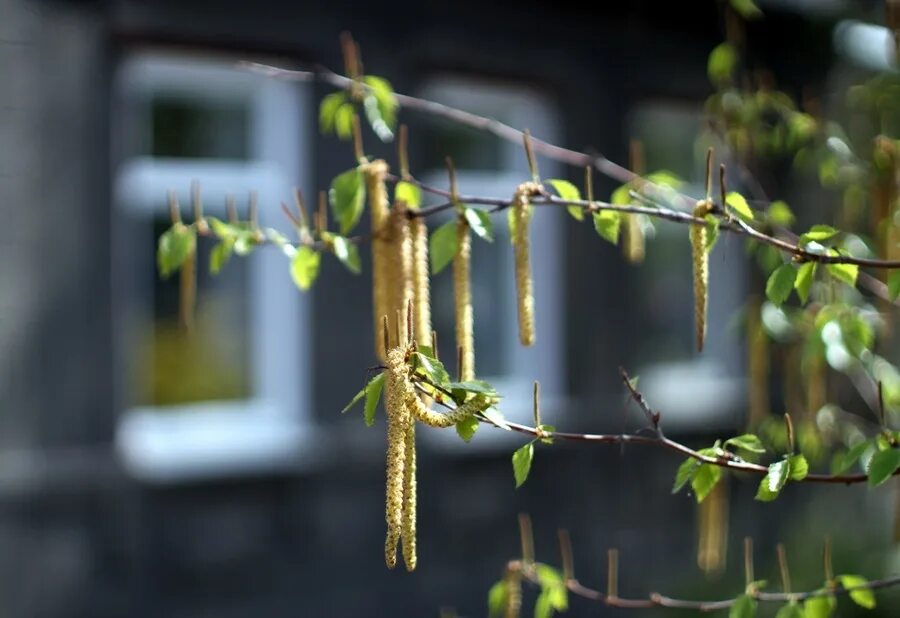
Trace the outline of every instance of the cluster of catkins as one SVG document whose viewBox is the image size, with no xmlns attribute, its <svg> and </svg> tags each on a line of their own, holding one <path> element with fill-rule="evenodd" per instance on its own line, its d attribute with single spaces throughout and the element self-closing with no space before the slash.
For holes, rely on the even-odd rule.
<svg viewBox="0 0 900 618">
<path fill-rule="evenodd" d="M 402 552 L 406 568 L 411 571 L 416 567 L 416 474 L 415 425 L 417 421 L 432 427 L 447 428 L 487 408 L 492 402 L 478 394 L 445 414 L 430 409 L 430 398 L 425 392 L 416 392 L 410 360 L 418 345 L 433 345 L 430 315 L 427 227 L 423 218 L 409 216 L 406 203 L 398 202 L 390 207 L 385 179 L 389 169 L 384 161 L 377 160 L 363 165 L 372 223 L 373 304 L 376 327 L 375 351 L 385 365 L 384 399 L 387 419 L 386 498 L 386 521 L 385 562 L 390 569 L 396 565 L 398 544 L 402 544 Z M 461 381 L 474 378 L 474 358 L 472 340 L 472 315 L 469 273 L 470 248 L 468 226 L 462 216 L 458 225 L 458 250 L 454 260 L 454 277 L 457 314 L 457 336 L 461 349 Z M 396 319 L 396 329 L 389 329 L 388 323 Z"/>
</svg>

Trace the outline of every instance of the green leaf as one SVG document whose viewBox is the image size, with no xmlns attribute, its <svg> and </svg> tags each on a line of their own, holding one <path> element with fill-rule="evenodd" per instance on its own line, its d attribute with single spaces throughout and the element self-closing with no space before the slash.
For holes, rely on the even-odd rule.
<svg viewBox="0 0 900 618">
<path fill-rule="evenodd" d="M 673 495 L 678 492 L 693 478 L 702 463 L 694 458 L 688 458 L 680 465 L 677 471 L 674 485 L 672 491 Z"/>
<path fill-rule="evenodd" d="M 707 72 L 711 82 L 715 84 L 722 84 L 730 81 L 738 61 L 738 56 L 737 52 L 733 46 L 726 42 L 719 45 L 713 49 L 708 58 Z"/>
<path fill-rule="evenodd" d="M 653 184 L 677 190 L 684 185 L 684 181 L 676 174 L 668 170 L 660 170 L 649 174 L 644 178 Z"/>
<path fill-rule="evenodd" d="M 456 424 L 456 429 L 457 433 L 463 441 L 468 442 L 471 440 L 479 426 L 479 422 L 474 415 L 466 418 L 460 421 Z"/>
<path fill-rule="evenodd" d="M 346 237 L 334 234 L 331 240 L 334 253 L 337 258 L 349 270 L 355 274 L 361 273 L 361 260 L 357 245 L 349 241 Z"/>
<path fill-rule="evenodd" d="M 421 201 L 421 189 L 416 185 L 412 183 L 404 181 L 396 183 L 394 197 L 395 202 L 404 202 L 409 209 L 414 210 L 420 209 Z"/>
<path fill-rule="evenodd" d="M 342 91 L 326 95 L 322 100 L 319 109 L 319 121 L 320 131 L 324 134 L 332 133 L 335 129 L 335 117 L 339 108 L 346 102 L 346 93 Z"/>
<path fill-rule="evenodd" d="M 876 452 L 872 457 L 869 463 L 868 472 L 868 482 L 869 486 L 876 486 L 881 484 L 888 480 L 900 467 L 900 449 L 890 448 Z"/>
<path fill-rule="evenodd" d="M 335 132 L 339 139 L 344 140 L 348 140 L 352 137 L 353 129 L 353 119 L 355 112 L 353 104 L 349 103 L 345 103 L 338 108 L 335 114 L 334 124 L 335 126 Z"/>
<path fill-rule="evenodd" d="M 850 598 L 858 605 L 867 609 L 874 609 L 876 605 L 875 595 L 872 589 L 865 588 L 849 591 Z M 849 589 L 868 585 L 868 580 L 862 576 L 850 574 L 840 575 L 836 578 L 844 589 Z"/>
<path fill-rule="evenodd" d="M 362 389 L 361 389 L 341 411 L 341 414 L 343 414 L 350 410 L 353 406 L 365 397 L 367 392 L 368 384 Z"/>
<path fill-rule="evenodd" d="M 529 442 L 515 451 L 512 457 L 512 462 L 516 488 L 520 487 L 526 480 L 529 474 L 532 462 L 534 450 L 533 442 Z"/>
<path fill-rule="evenodd" d="M 721 468 L 715 465 L 703 463 L 693 476 L 691 480 L 691 486 L 695 494 L 696 501 L 699 503 L 703 501 L 719 481 L 721 477 Z"/>
<path fill-rule="evenodd" d="M 361 216 L 364 208 L 365 190 L 362 174 L 356 167 L 336 176 L 332 181 L 329 193 L 329 200 L 335 219 L 339 222 L 340 233 L 345 235 L 355 227 Z"/>
<path fill-rule="evenodd" d="M 820 224 L 813 226 L 805 233 L 800 236 L 799 243 L 801 246 L 806 244 L 811 241 L 820 242 L 831 238 L 839 233 L 839 230 L 827 225 Z"/>
<path fill-rule="evenodd" d="M 719 237 L 720 220 L 716 217 L 710 214 L 705 216 L 706 222 L 707 237 L 706 250 L 707 254 L 711 253 Z"/>
<path fill-rule="evenodd" d="M 394 136 L 392 129 L 385 120 L 382 114 L 382 110 L 377 97 L 372 94 L 369 94 L 364 97 L 363 103 L 363 107 L 367 119 L 372 129 L 382 142 L 389 142 L 393 140 Z"/>
<path fill-rule="evenodd" d="M 754 618 L 756 614 L 757 602 L 754 598 L 746 594 L 736 597 L 734 604 L 729 608 L 729 618 Z"/>
<path fill-rule="evenodd" d="M 291 263 L 290 272 L 295 284 L 302 290 L 308 290 L 315 280 L 318 274 L 320 261 L 320 254 L 308 247 L 302 246 L 297 249 L 296 254 Z"/>
<path fill-rule="evenodd" d="M 234 243 L 234 252 L 241 257 L 249 255 L 253 250 L 257 243 L 256 244 L 255 234 L 249 230 L 241 230 L 236 237 Z"/>
<path fill-rule="evenodd" d="M 617 211 L 604 210 L 593 213 L 593 221 L 596 232 L 603 238 L 613 244 L 618 244 L 621 216 Z"/>
<path fill-rule="evenodd" d="M 793 224 L 795 220 L 795 216 L 786 202 L 779 200 L 770 203 L 767 212 L 767 217 L 770 223 L 784 227 L 788 227 Z"/>
<path fill-rule="evenodd" d="M 457 251 L 457 223 L 455 219 L 447 222 L 442 225 L 430 236 L 429 243 L 429 251 L 432 275 L 438 274 L 442 270 L 451 262 Z"/>
<path fill-rule="evenodd" d="M 753 20 L 761 18 L 763 14 L 756 4 L 754 0 L 730 0 L 730 3 L 733 9 L 745 20 Z"/>
<path fill-rule="evenodd" d="M 809 466 L 808 462 L 803 454 L 795 454 L 790 457 L 790 472 L 789 476 L 791 480 L 798 481 L 802 481 L 809 474 Z"/>
<path fill-rule="evenodd" d="M 535 602 L 534 609 L 534 618 L 551 618 L 554 612 L 551 600 L 547 590 L 545 590 L 540 593 Z"/>
<path fill-rule="evenodd" d="M 866 440 L 862 440 L 845 452 L 839 452 L 834 455 L 831 465 L 831 470 L 833 474 L 841 474 L 847 471 L 859 460 L 862 455 L 871 445 L 870 441 Z"/>
<path fill-rule="evenodd" d="M 439 386 L 444 386 L 450 383 L 449 376 L 443 364 L 438 360 L 418 352 L 415 355 L 417 364 L 428 378 L 430 382 Z"/>
<path fill-rule="evenodd" d="M 210 272 L 217 275 L 229 260 L 232 254 L 234 243 L 234 239 L 225 239 L 216 244 L 211 251 L 210 256 Z"/>
<path fill-rule="evenodd" d="M 632 186 L 629 184 L 625 184 L 616 189 L 611 195 L 610 202 L 615 205 L 630 205 L 632 201 L 631 194 Z"/>
<path fill-rule="evenodd" d="M 500 580 L 491 587 L 488 594 L 488 604 L 489 618 L 502 618 L 505 613 L 507 605 L 507 584 L 505 580 Z"/>
<path fill-rule="evenodd" d="M 781 607 L 776 614 L 775 618 L 805 618 L 803 607 L 795 601 L 792 601 Z"/>
<path fill-rule="evenodd" d="M 788 297 L 793 288 L 797 273 L 796 269 L 790 264 L 783 264 L 772 273 L 767 281 L 766 290 L 766 296 L 772 303 L 779 307 Z"/>
<path fill-rule="evenodd" d="M 565 200 L 577 201 L 581 201 L 580 191 L 576 186 L 567 180 L 557 179 L 551 179 L 546 181 L 551 185 L 560 197 Z M 567 208 L 569 214 L 576 220 L 581 221 L 584 219 L 584 209 L 580 206 L 570 205 Z"/>
<path fill-rule="evenodd" d="M 805 262 L 799 267 L 794 284 L 796 290 L 799 297 L 804 304 L 807 302 L 816 271 L 817 262 Z"/>
<path fill-rule="evenodd" d="M 511 429 L 500 411 L 493 407 L 489 407 L 482 412 L 483 416 L 496 426 L 507 431 L 511 431 Z"/>
<path fill-rule="evenodd" d="M 207 220 L 215 236 L 222 240 L 230 239 L 233 240 L 237 237 L 241 230 L 235 225 L 226 223 L 214 217 L 207 217 Z"/>
<path fill-rule="evenodd" d="M 891 301 L 895 301 L 900 294 L 900 270 L 893 270 L 888 277 L 888 296 Z"/>
<path fill-rule="evenodd" d="M 857 264 L 827 264 L 826 267 L 830 275 L 839 280 L 851 286 L 855 286 L 859 268 Z"/>
<path fill-rule="evenodd" d="M 158 242 L 157 257 L 158 268 L 162 277 L 166 278 L 181 268 L 182 264 L 195 252 L 196 244 L 196 234 L 193 229 L 181 223 L 175 223 L 171 228 L 161 235 Z"/>
<path fill-rule="evenodd" d="M 493 242 L 493 224 L 488 213 L 486 211 L 469 207 L 464 207 L 464 215 L 470 228 L 477 236 L 489 242 Z"/>
<path fill-rule="evenodd" d="M 790 462 L 786 459 L 781 460 L 770 464 L 767 473 L 760 483 L 756 497 L 757 500 L 767 502 L 776 499 L 786 483 L 789 477 L 790 469 Z"/>
<path fill-rule="evenodd" d="M 752 221 L 754 218 L 753 212 L 746 200 L 739 192 L 729 192 L 726 197 L 726 204 L 732 208 L 742 219 Z"/>
<path fill-rule="evenodd" d="M 399 104 L 393 89 L 389 81 L 383 78 L 371 75 L 363 77 L 364 83 L 371 88 L 370 94 L 374 97 L 377 104 L 377 109 L 378 115 L 385 125 L 388 130 L 392 132 L 396 124 L 396 114 Z"/>
<path fill-rule="evenodd" d="M 804 604 L 805 618 L 830 618 L 836 607 L 836 601 L 833 595 L 824 595 L 808 598 Z"/>
<path fill-rule="evenodd" d="M 383 371 L 369 381 L 364 390 L 366 399 L 364 410 L 364 416 L 365 424 L 370 427 L 374 424 L 376 409 L 382 393 L 385 380 L 385 375 Z"/>
<path fill-rule="evenodd" d="M 755 434 L 745 434 L 729 439 L 725 442 L 725 446 L 734 446 L 737 448 L 754 453 L 765 453 L 766 450 L 761 440 Z"/>
</svg>

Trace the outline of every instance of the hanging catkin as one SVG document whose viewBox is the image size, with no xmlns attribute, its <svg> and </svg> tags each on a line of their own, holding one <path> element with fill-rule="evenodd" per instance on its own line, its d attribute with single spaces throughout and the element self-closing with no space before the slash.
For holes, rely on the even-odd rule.
<svg viewBox="0 0 900 618">
<path fill-rule="evenodd" d="M 387 266 L 389 261 L 389 243 L 387 239 L 387 222 L 389 217 L 388 196 L 385 184 L 385 176 L 388 171 L 388 165 L 382 160 L 376 160 L 362 166 L 370 208 L 372 239 L 372 278 L 375 351 L 378 358 L 383 361 L 386 353 L 381 332 L 381 324 L 382 316 L 394 316 L 390 309 Z"/>
<path fill-rule="evenodd" d="M 386 518 L 387 530 L 385 544 L 385 561 L 388 568 L 395 568 L 397 557 L 397 547 L 403 529 L 404 493 L 407 435 L 408 427 L 412 422 L 406 405 L 403 381 L 397 371 L 392 370 L 389 366 L 385 381 L 385 407 L 387 419 L 386 493 Z M 399 364 L 403 365 L 405 374 L 404 349 L 396 348 L 390 351 L 394 357 L 399 355 Z"/>
<path fill-rule="evenodd" d="M 760 319 L 761 305 L 758 299 L 754 298 L 748 303 L 747 310 L 746 333 L 748 344 L 748 405 L 749 411 L 748 428 L 756 428 L 769 414 L 769 358 L 768 339 Z"/>
<path fill-rule="evenodd" d="M 506 599 L 505 618 L 519 618 L 520 614 L 522 599 L 522 574 L 520 570 L 516 569 L 508 569 L 504 577 L 504 581 L 506 589 Z"/>
<path fill-rule="evenodd" d="M 475 366 L 473 324 L 473 310 L 471 302 L 471 286 L 470 273 L 471 251 L 471 239 L 468 223 L 461 215 L 457 221 L 457 250 L 453 260 L 454 297 L 455 309 L 455 330 L 457 345 L 462 351 L 461 357 L 459 381 L 466 381 L 473 380 L 475 376 Z"/>
<path fill-rule="evenodd" d="M 698 504 L 698 552 L 697 556 L 698 566 L 708 575 L 721 572 L 725 566 L 729 517 L 728 485 L 727 478 L 719 482 L 702 503 Z"/>
<path fill-rule="evenodd" d="M 407 413 L 407 420 L 405 446 L 405 461 L 403 475 L 403 507 L 401 532 L 402 552 L 406 569 L 411 572 L 416 569 L 417 559 L 416 532 L 417 491 L 416 480 L 416 458 L 415 435 L 415 422 Z"/>
<path fill-rule="evenodd" d="M 513 237 L 518 315 L 520 342 L 525 346 L 532 346 L 535 341 L 534 310 L 533 280 L 531 271 L 528 230 L 530 218 L 530 197 L 539 192 L 540 186 L 533 181 L 520 184 L 514 195 L 512 205 L 514 222 Z"/>
<path fill-rule="evenodd" d="M 625 258 L 629 263 L 636 264 L 643 262 L 645 255 L 645 240 L 642 226 L 639 215 L 631 213 L 625 215 L 623 251 Z"/>
<path fill-rule="evenodd" d="M 412 243 L 405 204 L 400 201 L 391 208 L 385 228 L 384 240 L 387 244 L 385 269 L 386 275 L 385 286 L 388 305 L 388 315 L 393 316 L 400 314 L 404 324 L 398 324 L 398 333 L 405 328 L 407 307 L 413 296 L 412 263 Z M 392 340 L 391 345 L 395 346 L 404 344 L 407 336 L 403 335 L 397 340 Z"/>
<path fill-rule="evenodd" d="M 410 234 L 412 238 L 412 274 L 414 309 L 415 341 L 419 346 L 432 346 L 432 333 L 430 307 L 430 289 L 428 243 L 428 232 L 426 223 L 422 217 L 414 217 L 409 220 Z"/>
<path fill-rule="evenodd" d="M 702 352 L 704 346 L 706 333 L 706 323 L 708 299 L 708 254 L 707 250 L 708 238 L 706 225 L 691 225 L 689 233 L 691 246 L 693 267 L 693 284 L 695 304 L 694 312 L 696 341 L 697 349 Z M 707 200 L 702 200 L 697 202 L 693 212 L 694 217 L 703 218 L 711 211 L 711 203 Z"/>
</svg>

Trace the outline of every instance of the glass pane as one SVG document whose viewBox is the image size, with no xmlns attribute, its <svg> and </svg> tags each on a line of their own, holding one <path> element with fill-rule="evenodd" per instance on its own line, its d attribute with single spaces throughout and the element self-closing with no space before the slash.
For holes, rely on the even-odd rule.
<svg viewBox="0 0 900 618">
<path fill-rule="evenodd" d="M 197 300 L 194 327 L 189 333 L 179 324 L 179 278 L 177 274 L 166 280 L 161 279 L 155 269 L 146 276 L 153 281 L 153 321 L 144 323 L 137 337 L 137 371 L 134 382 L 137 386 L 137 403 L 148 405 L 169 405 L 213 399 L 244 399 L 251 395 L 248 332 L 248 280 L 247 259 L 232 259 L 216 277 L 209 273 L 208 257 L 214 240 L 201 238 L 198 243 Z M 154 253 L 156 238 L 170 226 L 167 219 L 159 218 L 154 221 L 154 245 L 142 249 L 149 254 Z"/>
<path fill-rule="evenodd" d="M 154 96 L 150 104 L 152 128 L 152 136 L 149 153 L 141 153 L 162 157 L 188 158 L 192 157 L 209 158 L 248 159 L 248 147 L 249 113 L 246 105 L 238 101 L 201 100 L 167 94 Z"/>
</svg>

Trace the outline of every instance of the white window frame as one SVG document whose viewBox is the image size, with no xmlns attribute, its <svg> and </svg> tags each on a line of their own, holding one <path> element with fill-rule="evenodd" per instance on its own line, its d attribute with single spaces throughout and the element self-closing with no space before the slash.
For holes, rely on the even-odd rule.
<svg viewBox="0 0 900 618">
<path fill-rule="evenodd" d="M 504 360 L 510 370 L 502 375 L 476 375 L 492 384 L 503 397 L 499 408 L 508 420 L 531 424 L 533 408 L 533 381 L 539 379 L 541 386 L 542 420 L 552 424 L 565 406 L 565 347 L 564 226 L 565 210 L 535 207 L 530 236 L 531 262 L 534 281 L 536 341 L 534 346 L 526 349 L 519 341 L 516 302 L 507 303 L 509 310 L 501 321 L 504 329 L 502 340 Z M 515 84 L 505 84 L 490 80 L 448 75 L 434 77 L 425 83 L 418 94 L 424 98 L 488 117 L 497 117 L 515 128 L 528 128 L 535 137 L 556 143 L 561 136 L 557 107 L 538 90 Z M 517 185 L 530 178 L 523 146 L 501 140 L 501 171 L 489 171 L 456 167 L 456 173 L 460 194 L 510 198 Z M 520 435 L 488 428 L 476 433 L 470 445 L 465 446 L 453 431 L 423 431 L 423 438 L 438 448 L 457 452 L 467 446 L 467 451 L 507 449 L 510 444 L 521 442 Z M 505 216 L 495 216 L 493 251 L 506 253 L 504 260 L 503 287 L 495 292 L 515 299 L 514 265 Z M 436 186 L 447 186 L 446 170 L 427 170 L 419 175 L 425 183 Z M 561 169 L 557 162 L 541 158 L 540 171 L 543 178 L 559 177 Z M 472 242 L 485 242 L 474 237 Z"/>
<path fill-rule="evenodd" d="M 278 251 L 263 248 L 247 258 L 248 262 L 249 345 L 252 397 L 236 401 L 209 401 L 171 406 L 138 406 L 121 411 L 115 441 L 118 455 L 131 475 L 148 482 L 165 483 L 268 472 L 302 464 L 315 456 L 300 444 L 314 442 L 309 374 L 311 347 L 310 338 L 300 336 L 310 322 L 311 294 L 300 294 L 290 282 L 286 260 Z M 138 51 L 123 59 L 115 77 L 114 94 L 118 103 L 150 93 L 170 93 L 205 100 L 244 100 L 250 109 L 249 154 L 248 160 L 130 157 L 125 145 L 116 143 L 121 164 L 114 172 L 113 200 L 120 215 L 147 219 L 148 230 L 164 203 L 167 190 L 176 190 L 185 204 L 193 180 L 201 182 L 205 213 L 224 218 L 225 195 L 247 196 L 251 190 L 258 192 L 260 225 L 278 225 L 282 222 L 274 205 L 287 198 L 294 186 L 304 186 L 311 176 L 310 168 L 312 136 L 304 120 L 312 104 L 310 86 L 274 80 L 236 68 L 235 59 L 153 51 Z M 115 327 L 119 340 L 128 346 L 128 324 L 120 317 Z M 131 259 L 128 255 L 114 256 L 114 264 Z M 122 389 L 120 384 L 119 401 L 127 401 Z M 117 123 L 129 122 L 124 116 Z"/>
</svg>

